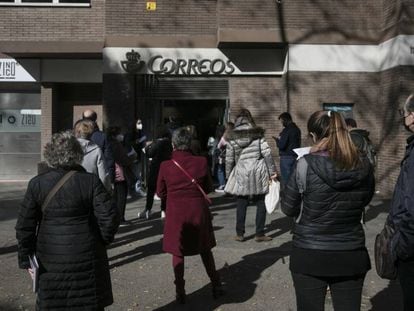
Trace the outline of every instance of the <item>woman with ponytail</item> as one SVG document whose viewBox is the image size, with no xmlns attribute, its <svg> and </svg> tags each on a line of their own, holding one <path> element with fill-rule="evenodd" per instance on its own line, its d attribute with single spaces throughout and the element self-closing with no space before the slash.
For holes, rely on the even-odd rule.
<svg viewBox="0 0 414 311">
<path fill-rule="evenodd" d="M 296 292 L 297 310 L 324 310 L 326 292 L 329 285 L 335 311 L 341 310 L 348 311 L 360 310 L 362 289 L 366 272 L 371 268 L 369 256 L 365 244 L 365 235 L 361 220 L 364 209 L 373 196 L 375 185 L 373 170 L 368 159 L 360 157 L 349 136 L 344 119 L 339 113 L 330 111 L 317 111 L 309 118 L 307 127 L 314 143 L 309 154 L 298 160 L 297 165 L 282 194 L 282 210 L 285 214 L 296 218 L 293 233 L 293 246 L 290 258 L 290 268 Z"/>
</svg>

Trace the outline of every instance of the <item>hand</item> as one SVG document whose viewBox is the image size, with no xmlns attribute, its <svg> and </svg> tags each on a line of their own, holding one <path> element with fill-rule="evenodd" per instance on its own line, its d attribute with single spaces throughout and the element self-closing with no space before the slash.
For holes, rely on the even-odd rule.
<svg viewBox="0 0 414 311">
<path fill-rule="evenodd" d="M 278 176 L 278 175 L 279 174 L 275 173 L 271 176 L 270 177 L 271 180 L 276 180 Z"/>
<path fill-rule="evenodd" d="M 32 279 L 33 281 L 34 279 L 34 271 L 30 268 L 27 269 L 27 270 Z"/>
</svg>

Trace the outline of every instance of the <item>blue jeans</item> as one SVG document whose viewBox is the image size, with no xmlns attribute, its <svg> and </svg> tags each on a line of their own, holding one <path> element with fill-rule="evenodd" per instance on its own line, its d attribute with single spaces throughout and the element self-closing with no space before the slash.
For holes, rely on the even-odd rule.
<svg viewBox="0 0 414 311">
<path fill-rule="evenodd" d="M 281 180 L 283 184 L 287 184 L 288 181 L 291 174 L 293 170 L 294 165 L 296 161 L 296 157 L 294 156 L 281 156 L 280 159 L 280 164 Z"/>
<path fill-rule="evenodd" d="M 249 204 L 249 196 L 237 196 L 237 207 L 236 216 L 237 220 L 236 225 L 236 231 L 238 236 L 243 236 L 245 232 L 245 224 L 247 208 Z M 254 195 L 252 201 L 256 204 L 257 208 L 256 213 L 256 236 L 264 236 L 264 230 L 266 218 L 266 210 L 264 200 L 264 195 Z"/>
<path fill-rule="evenodd" d="M 225 165 L 224 163 L 222 164 L 218 164 L 217 169 L 217 176 L 219 184 L 219 186 L 224 186 L 226 182 L 225 179 Z"/>
</svg>

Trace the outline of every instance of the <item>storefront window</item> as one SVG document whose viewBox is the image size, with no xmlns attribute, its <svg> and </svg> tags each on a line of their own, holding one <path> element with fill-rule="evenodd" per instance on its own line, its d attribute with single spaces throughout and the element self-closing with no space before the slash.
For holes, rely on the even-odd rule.
<svg viewBox="0 0 414 311">
<path fill-rule="evenodd" d="M 0 180 L 25 180 L 37 174 L 37 165 L 40 161 L 41 145 L 41 121 L 40 94 L 22 91 L 18 93 L 0 92 L 0 168 Z"/>
</svg>

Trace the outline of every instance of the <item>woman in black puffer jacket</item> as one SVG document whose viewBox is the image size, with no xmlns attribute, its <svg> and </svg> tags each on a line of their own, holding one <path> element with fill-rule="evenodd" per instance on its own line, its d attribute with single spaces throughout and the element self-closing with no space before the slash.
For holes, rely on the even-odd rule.
<svg viewBox="0 0 414 311">
<path fill-rule="evenodd" d="M 323 310 L 327 287 L 329 286 L 333 301 L 334 309 L 347 311 L 360 310 L 361 297 L 363 284 L 366 273 L 370 268 L 370 260 L 365 244 L 365 235 L 361 221 L 364 208 L 370 201 L 373 195 L 375 186 L 373 171 L 368 159 L 359 157 L 358 152 L 350 139 L 345 123 L 341 115 L 335 112 L 317 111 L 308 120 L 308 130 L 315 143 L 310 153 L 298 161 L 296 168 L 282 194 L 282 209 L 285 214 L 296 218 L 293 234 L 293 247 L 290 259 L 290 267 L 297 297 L 297 310 Z"/>
<path fill-rule="evenodd" d="M 102 310 L 113 302 L 111 283 L 106 249 L 105 245 L 112 241 L 119 224 L 119 218 L 116 207 L 111 202 L 111 197 L 97 176 L 91 173 L 87 173 L 80 165 L 83 157 L 83 151 L 77 140 L 68 132 L 53 134 L 52 142 L 47 144 L 43 155 L 51 168 L 48 172 L 37 176 L 30 180 L 26 194 L 21 206 L 16 226 L 16 236 L 18 240 L 18 255 L 20 268 L 30 270 L 28 255 L 36 254 L 40 267 L 39 287 L 36 310 L 86 310 L 93 311 Z M 69 171 L 76 171 L 57 192 L 46 207 L 43 213 L 41 207 L 48 194 L 58 181 Z"/>
</svg>

